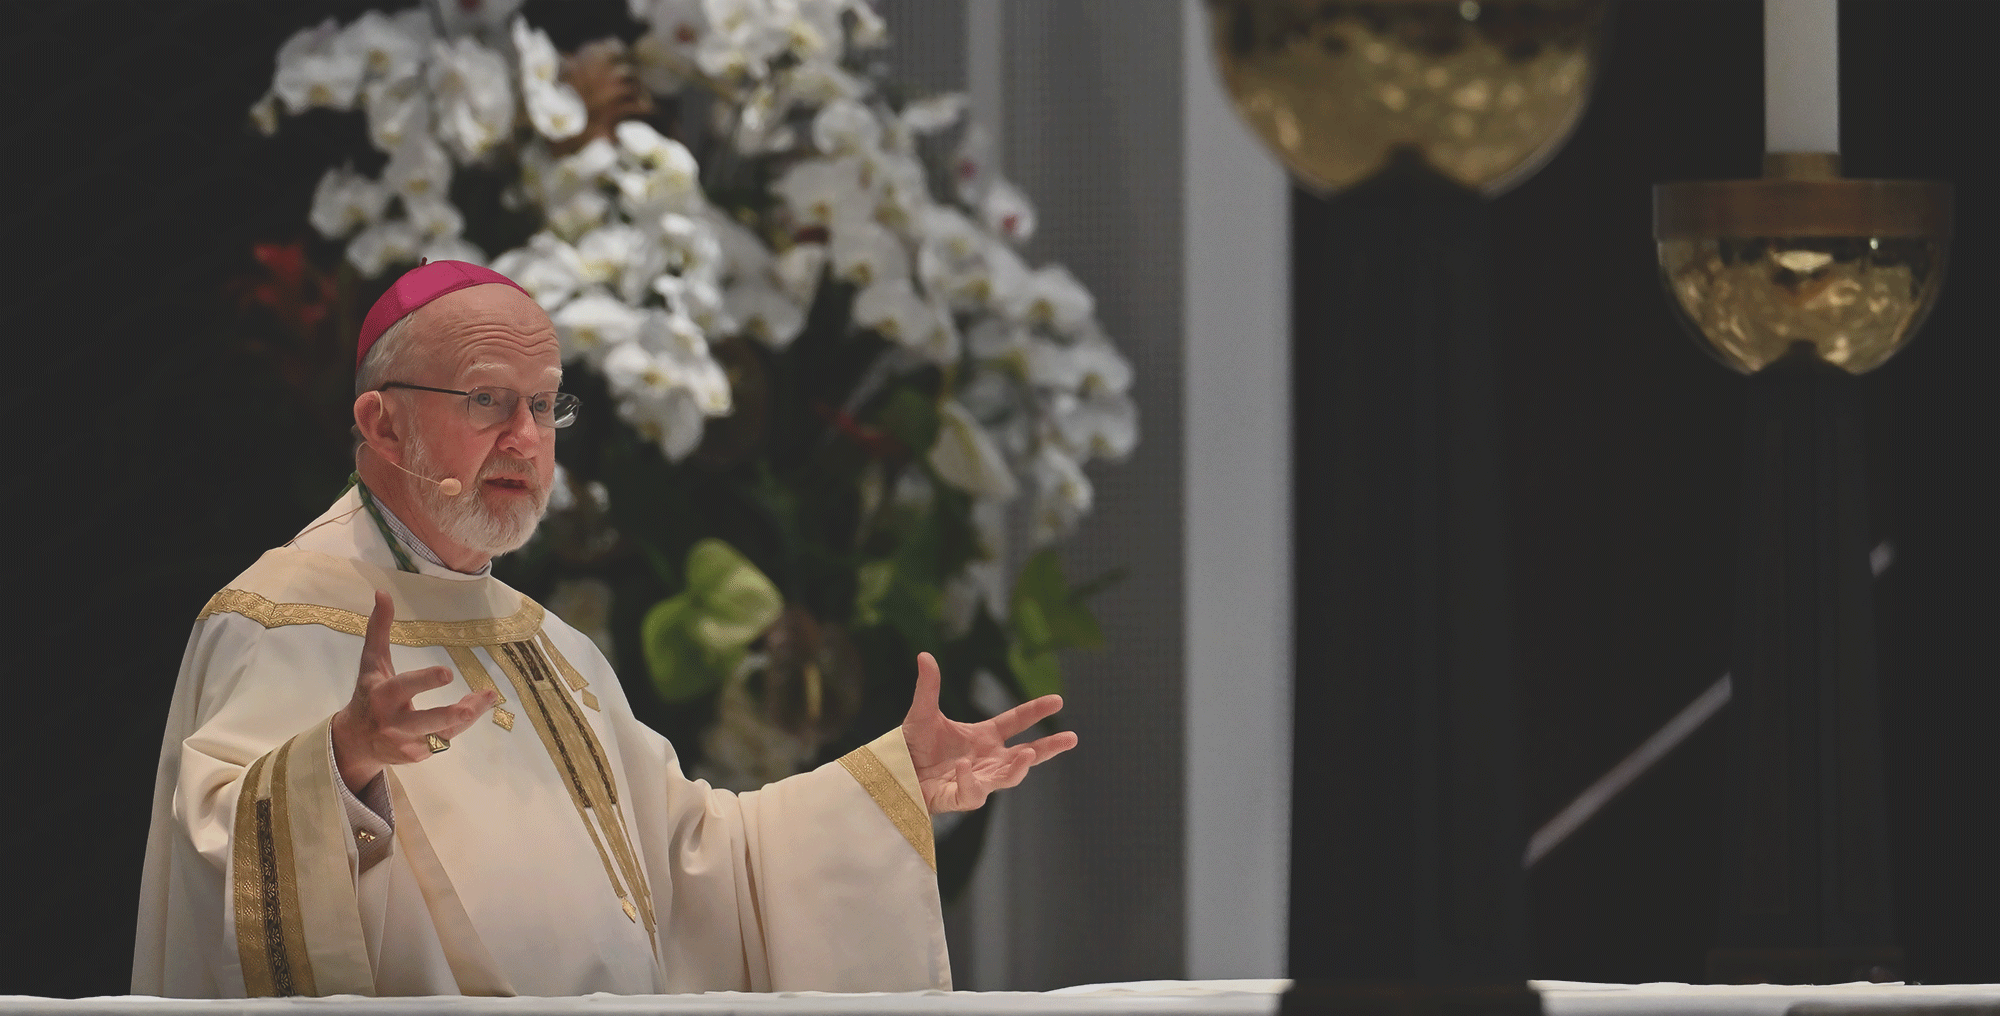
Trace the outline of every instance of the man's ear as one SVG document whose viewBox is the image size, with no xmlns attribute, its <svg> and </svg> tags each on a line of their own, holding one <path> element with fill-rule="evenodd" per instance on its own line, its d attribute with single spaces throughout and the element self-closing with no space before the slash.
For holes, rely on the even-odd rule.
<svg viewBox="0 0 2000 1016">
<path fill-rule="evenodd" d="M 391 462 L 400 463 L 403 432 L 381 391 L 368 391 L 357 397 L 353 409 L 356 425 L 364 442 Z"/>
</svg>

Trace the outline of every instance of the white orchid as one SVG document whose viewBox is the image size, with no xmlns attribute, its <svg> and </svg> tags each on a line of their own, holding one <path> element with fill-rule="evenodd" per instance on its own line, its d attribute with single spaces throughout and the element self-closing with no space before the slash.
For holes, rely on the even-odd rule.
<svg viewBox="0 0 2000 1016">
<path fill-rule="evenodd" d="M 1071 348 L 1081 378 L 1078 390 L 1087 395 L 1100 394 L 1125 394 L 1129 389 L 1133 379 L 1133 371 L 1129 362 L 1102 333 L 1093 321 L 1087 323 L 1084 329 L 1085 337 Z"/>
<path fill-rule="evenodd" d="M 783 292 L 757 277 L 733 283 L 725 293 L 725 302 L 729 314 L 747 334 L 773 349 L 783 350 L 800 334 L 806 322 L 805 308 Z"/>
<path fill-rule="evenodd" d="M 447 201 L 453 166 L 442 146 L 425 134 L 412 134 L 392 153 L 384 169 L 382 182 L 403 197 L 406 202 L 423 200 Z"/>
<path fill-rule="evenodd" d="M 870 86 L 861 78 L 844 70 L 832 62 L 820 60 L 810 60 L 793 67 L 787 71 L 781 83 L 782 105 L 788 107 L 794 105 L 810 108 L 824 106 L 837 100 L 861 100 L 869 94 Z"/>
<path fill-rule="evenodd" d="M 704 206 L 698 214 L 700 223 L 705 226 L 715 242 L 719 253 L 721 276 L 726 279 L 740 279 L 763 274 L 770 269 L 774 258 L 770 249 L 757 234 L 737 221 L 724 210 L 710 204 Z"/>
<path fill-rule="evenodd" d="M 834 230 L 829 252 L 834 276 L 863 287 L 886 281 L 908 281 L 910 277 L 910 263 L 908 254 L 899 238 L 888 229 L 871 221 L 858 220 L 839 224 Z"/>
<path fill-rule="evenodd" d="M 371 81 L 365 86 L 364 93 L 370 139 L 379 150 L 393 153 L 408 141 L 420 138 L 428 140 L 431 127 L 432 104 L 420 78 L 414 71 L 410 76 Z"/>
<path fill-rule="evenodd" d="M 352 108 L 367 71 L 367 56 L 350 46 L 334 18 L 329 18 L 317 26 L 297 32 L 284 43 L 278 53 L 272 91 L 294 115 L 315 107 L 344 110 Z"/>
<path fill-rule="evenodd" d="M 593 229 L 609 221 L 614 207 L 611 199 L 601 192 L 593 189 L 584 189 L 575 192 L 566 198 L 547 207 L 546 213 L 548 228 L 558 236 L 570 240 L 578 239 Z"/>
<path fill-rule="evenodd" d="M 1018 487 L 1013 473 L 1000 449 L 968 410 L 956 400 L 948 399 L 939 405 L 939 431 L 937 440 L 928 454 L 927 460 L 940 477 L 950 484 L 979 498 L 1006 501 L 1016 496 Z"/>
<path fill-rule="evenodd" d="M 677 275 L 710 277 L 719 276 L 725 266 L 723 250 L 714 230 L 705 220 L 668 212 L 657 220 L 660 240 L 667 255 L 667 267 Z"/>
<path fill-rule="evenodd" d="M 546 33 L 529 27 L 525 19 L 517 17 L 512 24 L 512 37 L 519 59 L 523 100 L 531 123 L 542 136 L 553 141 L 567 140 L 582 132 L 587 122 L 587 110 L 582 99 L 572 86 L 561 79 L 561 58 Z"/>
<path fill-rule="evenodd" d="M 462 232 L 464 225 L 463 215 L 449 200 L 441 196 L 429 196 L 421 198 L 406 197 L 403 201 L 405 214 L 411 223 L 425 239 L 455 237 Z"/>
<path fill-rule="evenodd" d="M 377 222 L 365 229 L 347 244 L 346 258 L 363 277 L 375 278 L 393 265 L 414 263 L 427 237 L 416 225 L 406 220 L 392 219 Z"/>
<path fill-rule="evenodd" d="M 875 283 L 860 291 L 855 298 L 852 312 L 855 324 L 873 330 L 890 340 L 904 346 L 918 346 L 935 325 L 936 314 L 917 293 L 907 278 L 891 278 Z"/>
<path fill-rule="evenodd" d="M 392 195 L 389 188 L 356 172 L 350 167 L 327 170 L 316 187 L 308 220 L 321 235 L 330 239 L 340 239 L 380 218 Z"/>
<path fill-rule="evenodd" d="M 814 300 L 828 260 L 827 245 L 807 242 L 796 244 L 772 260 L 770 272 L 785 294 L 802 306 L 810 306 Z"/>
<path fill-rule="evenodd" d="M 979 203 L 980 214 L 987 227 L 1016 245 L 1026 244 L 1033 237 L 1038 223 L 1035 211 L 1025 194 L 1005 179 L 995 179 L 985 189 Z"/>
<path fill-rule="evenodd" d="M 600 288 L 582 293 L 566 303 L 550 316 L 561 340 L 564 361 L 582 360 L 594 366 L 599 364 L 613 346 L 637 341 L 645 320 L 645 313 Z"/>
<path fill-rule="evenodd" d="M 652 289 L 661 295 L 668 309 L 687 317 L 708 334 L 728 334 L 736 330 L 738 324 L 731 313 L 723 290 L 706 274 L 684 276 L 660 275 L 653 280 Z"/>
<path fill-rule="evenodd" d="M 882 137 L 882 126 L 873 111 L 851 98 L 836 98 L 819 110 L 812 122 L 812 136 L 816 149 L 830 157 L 871 152 L 878 148 Z"/>
<path fill-rule="evenodd" d="M 865 202 L 872 214 L 872 197 L 861 181 L 861 162 L 855 158 L 803 160 L 791 167 L 772 186 L 772 190 L 785 204 L 795 221 L 803 225 L 830 226 L 841 209 L 856 210 Z"/>
<path fill-rule="evenodd" d="M 1094 488 L 1076 460 L 1051 445 L 1044 445 L 1032 463 L 1031 472 L 1036 490 L 1030 540 L 1037 545 L 1044 545 L 1067 534 L 1081 517 L 1091 510 L 1094 500 Z"/>
<path fill-rule="evenodd" d="M 618 168 L 620 156 L 619 149 L 606 139 L 596 138 L 571 154 L 547 164 L 546 168 L 537 167 L 533 179 L 541 188 L 546 200 L 555 201 L 569 197 L 579 191 L 596 187 Z M 535 146 L 531 150 L 546 155 L 546 149 Z"/>
<path fill-rule="evenodd" d="M 648 441 L 658 444 L 669 461 L 681 461 L 699 444 L 705 417 L 692 392 L 678 381 L 673 366 L 635 341 L 614 346 L 603 358 L 602 369 L 608 387 L 616 401 L 618 415 Z"/>
<path fill-rule="evenodd" d="M 560 307 L 584 285 L 589 269 L 576 249 L 551 232 L 544 232 L 532 237 L 528 245 L 503 253 L 492 265 L 493 270 L 510 278 L 527 290 L 546 311 L 552 313 Z"/>
<path fill-rule="evenodd" d="M 968 97 L 963 93 L 947 93 L 909 103 L 899 114 L 899 119 L 912 131 L 921 135 L 933 134 L 957 125 L 964 117 L 969 107 Z"/>
<path fill-rule="evenodd" d="M 726 375 L 710 355 L 705 335 L 699 325 L 686 315 L 667 311 L 648 312 L 639 336 L 638 345 L 653 354 L 660 369 L 666 371 L 673 382 L 689 391 L 704 414 L 710 416 L 724 415 L 733 408 L 733 399 Z"/>
<path fill-rule="evenodd" d="M 415 78 L 420 72 L 431 33 L 428 15 L 420 6 L 389 15 L 374 10 L 366 11 L 342 33 L 341 45 L 361 58 L 366 76 L 375 81 L 405 81 Z"/>
<path fill-rule="evenodd" d="M 1138 415 L 1136 405 L 1125 394 L 1105 393 L 1093 397 L 1063 399 L 1054 420 L 1056 433 L 1066 450 L 1079 461 L 1091 458 L 1122 460 L 1132 452 L 1138 440 Z"/>
<path fill-rule="evenodd" d="M 428 85 L 436 103 L 435 124 L 440 139 L 460 163 L 477 162 L 514 129 L 515 99 L 508 64 L 497 52 L 466 36 L 448 42 L 433 41 L 427 74 Z"/>
<path fill-rule="evenodd" d="M 640 255 L 648 239 L 640 229 L 628 223 L 611 223 L 599 227 L 580 238 L 574 246 L 583 266 L 583 278 L 589 282 L 600 284 L 611 284 L 620 280 L 625 272 L 627 265 Z"/>
<path fill-rule="evenodd" d="M 1016 320 L 1046 328 L 1060 336 L 1075 336 L 1091 319 L 1095 310 L 1094 299 L 1086 288 L 1065 268 L 1059 265 L 1050 265 L 1034 271 L 1019 290 L 1009 294 L 1007 312 Z"/>
</svg>

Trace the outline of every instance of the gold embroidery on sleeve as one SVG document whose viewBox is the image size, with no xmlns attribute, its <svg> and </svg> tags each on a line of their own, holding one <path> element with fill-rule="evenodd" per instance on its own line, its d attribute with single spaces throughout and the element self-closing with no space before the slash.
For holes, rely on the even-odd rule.
<svg viewBox="0 0 2000 1016">
<path fill-rule="evenodd" d="M 275 914 L 268 910 L 264 891 L 267 885 L 275 887 L 275 847 L 270 838 L 268 800 L 259 799 L 270 758 L 268 754 L 253 761 L 242 780 L 236 810 L 230 875 L 232 879 L 239 959 L 247 997 L 267 997 L 276 993 L 272 965 L 271 936 L 267 928 L 275 925 Z"/>
<path fill-rule="evenodd" d="M 929 818 L 897 781 L 895 777 L 870 747 L 864 746 L 842 757 L 839 761 L 879 806 L 897 829 L 925 861 L 934 872 L 937 866 L 934 841 Z"/>
<path fill-rule="evenodd" d="M 290 756 L 300 735 L 296 735 L 278 749 L 273 765 L 269 790 L 270 823 L 276 856 L 278 924 L 283 943 L 282 956 L 289 970 L 292 989 L 284 994 L 318 995 L 304 932 L 298 886 L 287 780 Z M 266 900 L 272 899 L 273 895 L 267 886 Z"/>
<path fill-rule="evenodd" d="M 239 956 L 247 997 L 316 995 L 315 983 L 302 923 L 290 825 L 289 801 L 285 788 L 289 754 L 295 746 L 296 737 L 256 760 L 245 773 L 237 805 L 235 837 L 232 846 L 232 873 Z"/>
<path fill-rule="evenodd" d="M 395 644 L 413 647 L 444 646 L 479 646 L 530 639 L 540 628 L 544 609 L 523 596 L 520 608 L 510 617 L 464 621 L 399 620 L 392 624 L 391 641 Z M 268 628 L 315 623 L 353 636 L 365 635 L 367 616 L 353 611 L 310 603 L 277 603 L 255 593 L 237 589 L 225 589 L 215 594 L 196 617 L 198 621 L 220 613 L 238 613 Z"/>
</svg>

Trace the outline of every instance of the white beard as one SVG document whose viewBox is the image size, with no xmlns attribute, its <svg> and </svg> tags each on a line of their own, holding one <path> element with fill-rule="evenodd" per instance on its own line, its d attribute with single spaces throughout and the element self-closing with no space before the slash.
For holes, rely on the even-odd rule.
<svg viewBox="0 0 2000 1016">
<path fill-rule="evenodd" d="M 419 504 L 432 521 L 452 541 L 469 550 L 496 557 L 519 548 L 531 538 L 545 512 L 551 491 L 541 484 L 531 464 L 519 459 L 502 458 L 491 461 L 478 478 L 460 479 L 464 490 L 457 496 L 445 496 L 436 483 L 417 480 Z M 481 479 L 509 472 L 526 475 L 531 483 L 532 502 L 498 506 L 487 503 Z M 433 462 L 422 439 L 412 434 L 407 446 L 409 469 L 420 477 L 439 477 L 444 471 Z"/>
</svg>

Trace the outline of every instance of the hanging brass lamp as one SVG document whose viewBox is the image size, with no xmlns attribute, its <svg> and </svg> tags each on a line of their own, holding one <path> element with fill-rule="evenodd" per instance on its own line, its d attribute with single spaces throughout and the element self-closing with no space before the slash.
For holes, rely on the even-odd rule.
<svg viewBox="0 0 2000 1016">
<path fill-rule="evenodd" d="M 1702 346 L 1735 371 L 1753 375 L 1803 343 L 1824 361 L 1856 376 L 1878 367 L 1910 341 L 1940 292 L 1951 231 L 1952 195 L 1949 184 L 1929 181 L 1844 179 L 1836 153 L 1768 153 L 1763 179 L 1667 183 L 1655 188 L 1654 224 L 1662 280 L 1683 323 Z"/>
<path fill-rule="evenodd" d="M 1603 0 L 1335 0 L 1209 0 L 1212 40 L 1221 78 L 1239 113 L 1301 184 L 1325 196 L 1347 189 L 1402 159 L 1415 158 L 1438 174 L 1491 198 L 1526 180 L 1559 150 L 1582 117 L 1601 58 L 1608 4 Z"/>
</svg>

